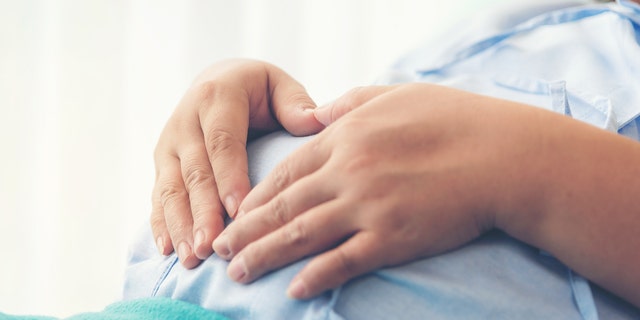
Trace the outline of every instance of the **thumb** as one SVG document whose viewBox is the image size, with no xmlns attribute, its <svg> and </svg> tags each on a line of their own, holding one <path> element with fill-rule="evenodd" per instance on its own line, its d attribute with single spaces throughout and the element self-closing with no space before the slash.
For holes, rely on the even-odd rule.
<svg viewBox="0 0 640 320">
<path fill-rule="evenodd" d="M 320 132 L 324 127 L 314 116 L 313 110 L 317 107 L 302 85 L 282 70 L 273 68 L 269 76 L 269 84 L 271 93 L 272 111 L 278 122 L 291 134 L 300 136 L 314 134 Z"/>
<path fill-rule="evenodd" d="M 378 96 L 394 89 L 397 86 L 369 86 L 367 87 L 357 87 L 352 89 L 334 101 L 314 109 L 314 113 L 316 120 L 326 126 L 327 126 L 339 119 L 341 117 L 354 109 L 359 107 Z"/>
</svg>

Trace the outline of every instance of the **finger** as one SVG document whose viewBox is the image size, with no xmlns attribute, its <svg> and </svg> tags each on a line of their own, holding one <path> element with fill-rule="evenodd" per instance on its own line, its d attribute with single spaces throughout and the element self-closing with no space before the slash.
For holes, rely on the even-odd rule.
<svg viewBox="0 0 640 320">
<path fill-rule="evenodd" d="M 318 256 L 313 259 L 294 277 L 287 290 L 287 294 L 294 299 L 307 299 L 315 296 L 327 290 L 336 288 L 345 283 L 349 280 L 386 265 L 385 260 L 386 251 L 384 239 L 380 239 L 370 232 L 359 232 L 342 244 L 337 247 Z"/>
<path fill-rule="evenodd" d="M 315 109 L 314 112 L 315 118 L 321 123 L 327 126 L 334 122 L 345 114 L 358 107 L 379 96 L 380 95 L 395 89 L 397 86 L 369 86 L 365 87 L 357 87 L 349 91 L 334 101 Z"/>
<path fill-rule="evenodd" d="M 321 137 L 316 137 L 303 145 L 292 153 L 275 167 L 264 180 L 257 185 L 246 197 L 242 203 L 239 210 L 238 218 L 242 217 L 245 213 L 265 204 L 297 180 L 318 170 L 325 164 L 331 154 L 326 146 Z"/>
<path fill-rule="evenodd" d="M 193 251 L 199 259 L 206 259 L 212 252 L 211 244 L 216 236 L 217 237 L 224 227 L 224 218 L 223 214 L 224 210 L 218 196 L 213 173 L 207 157 L 206 150 L 201 136 L 197 136 L 189 140 L 194 142 L 181 150 L 180 160 L 181 172 L 186 190 L 188 192 L 193 222 Z"/>
<path fill-rule="evenodd" d="M 200 261 L 193 253 L 193 234 L 192 230 L 193 226 L 193 222 L 192 213 L 190 207 L 189 196 L 185 188 L 181 172 L 179 160 L 176 156 L 164 156 L 158 162 L 158 168 L 163 168 L 158 177 L 157 185 L 160 204 L 164 213 L 164 217 L 169 235 L 180 260 L 185 267 L 192 268 L 196 266 Z"/>
<path fill-rule="evenodd" d="M 332 246 L 353 232 L 349 219 L 344 217 L 343 204 L 339 201 L 331 201 L 312 209 L 304 214 L 297 217 L 281 228 L 250 244 L 235 257 L 228 266 L 227 273 L 232 280 L 244 283 L 251 282 L 268 272 L 298 260 L 307 255 L 324 250 Z"/>
<path fill-rule="evenodd" d="M 315 102 L 311 99 L 306 90 L 301 84 L 279 68 L 273 67 L 268 69 L 269 77 L 269 90 L 272 103 L 271 108 L 279 123 L 289 132 L 294 135 L 307 135 L 317 133 L 323 129 L 325 126 L 318 122 L 313 113 L 316 106 Z"/>
<path fill-rule="evenodd" d="M 220 199 L 230 217 L 235 216 L 239 203 L 246 195 L 250 189 L 246 149 L 246 143 L 248 128 L 249 101 L 246 93 L 241 89 L 236 88 L 228 89 L 221 89 L 213 84 L 199 85 L 198 99 L 192 103 L 201 103 L 199 119 L 207 154 L 214 176 Z"/>
<path fill-rule="evenodd" d="M 232 259 L 235 253 L 239 252 L 250 243 L 285 225 L 304 212 L 336 197 L 329 185 L 319 183 L 316 175 L 310 175 L 296 182 L 292 187 L 288 188 L 264 205 L 257 208 L 241 219 L 236 219 L 214 242 L 213 246 L 216 253 L 224 259 Z M 300 190 L 314 190 L 314 193 L 301 193 Z"/>
<path fill-rule="evenodd" d="M 160 199 L 160 188 L 158 188 L 158 184 L 156 181 L 152 194 L 152 212 L 150 217 L 150 221 L 153 237 L 158 250 L 161 255 L 169 255 L 173 251 L 173 247 L 170 236 L 166 226 L 166 222 L 164 218 L 164 213 Z"/>
</svg>

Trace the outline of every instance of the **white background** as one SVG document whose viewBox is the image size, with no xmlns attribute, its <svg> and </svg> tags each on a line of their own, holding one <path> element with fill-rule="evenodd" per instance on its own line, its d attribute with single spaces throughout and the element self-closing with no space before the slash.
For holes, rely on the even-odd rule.
<svg viewBox="0 0 640 320">
<path fill-rule="evenodd" d="M 246 57 L 266 60 L 282 67 L 305 85 L 312 96 L 320 103 L 330 100 L 352 87 L 370 83 L 402 53 L 438 35 L 480 9 L 492 6 L 506 0 L 422 1 L 399 0 L 315 1 L 288 0 L 270 1 L 128 1 L 104 0 L 90 1 L 0 0 L 0 306 L 0 312 L 65 316 L 84 311 L 99 310 L 119 297 L 127 246 L 139 226 L 147 221 L 154 175 L 152 152 L 161 129 L 183 93 L 197 73 L 213 62 L 227 57 Z"/>
</svg>

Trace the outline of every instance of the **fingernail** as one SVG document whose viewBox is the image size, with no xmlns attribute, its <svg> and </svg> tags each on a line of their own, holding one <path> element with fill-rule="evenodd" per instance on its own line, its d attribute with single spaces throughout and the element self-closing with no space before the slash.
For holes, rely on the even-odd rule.
<svg viewBox="0 0 640 320">
<path fill-rule="evenodd" d="M 309 113 L 313 113 L 314 109 L 318 108 L 312 105 L 304 105 L 299 108 L 304 112 Z"/>
<path fill-rule="evenodd" d="M 238 203 L 235 197 L 230 195 L 225 198 L 224 205 L 228 215 L 233 218 L 235 215 L 238 208 Z"/>
<path fill-rule="evenodd" d="M 194 248 L 199 248 L 203 245 L 205 237 L 204 233 L 202 230 L 198 230 L 195 235 L 194 238 Z"/>
<path fill-rule="evenodd" d="M 185 262 L 188 257 L 191 253 L 191 249 L 188 243 L 184 242 L 182 242 L 178 247 L 178 256 L 183 263 Z"/>
<path fill-rule="evenodd" d="M 296 277 L 291 283 L 288 288 L 287 290 L 287 294 L 290 298 L 295 299 L 304 299 L 306 296 L 308 291 L 306 285 L 302 279 L 298 277 Z"/>
<path fill-rule="evenodd" d="M 325 106 L 328 106 L 326 105 L 322 105 L 324 106 L 318 108 L 314 110 L 314 115 L 317 121 L 326 126 L 328 126 L 331 122 L 331 110 Z"/>
<path fill-rule="evenodd" d="M 243 258 L 241 256 L 240 258 L 233 259 L 229 266 L 227 272 L 229 277 L 233 280 L 237 282 L 239 282 L 243 280 L 247 274 L 247 270 L 246 265 Z"/>
<path fill-rule="evenodd" d="M 231 252 L 229 248 L 228 239 L 228 237 L 223 233 L 217 237 L 214 241 L 212 246 L 217 255 L 224 259 L 229 259 Z"/>
<path fill-rule="evenodd" d="M 156 240 L 156 244 L 159 252 L 161 255 L 166 255 L 165 252 L 164 240 L 160 235 Z"/>
</svg>

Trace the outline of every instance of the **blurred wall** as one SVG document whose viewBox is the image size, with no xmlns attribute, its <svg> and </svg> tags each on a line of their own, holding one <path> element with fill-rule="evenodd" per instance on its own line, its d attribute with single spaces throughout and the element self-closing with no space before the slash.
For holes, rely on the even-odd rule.
<svg viewBox="0 0 640 320">
<path fill-rule="evenodd" d="M 138 228 L 147 221 L 150 210 L 150 193 L 154 180 L 152 153 L 159 133 L 179 99 L 197 73 L 212 62 L 229 57 L 246 57 L 266 60 L 280 66 L 299 80 L 319 103 L 332 99 L 352 87 L 370 83 L 403 52 L 437 36 L 468 15 L 506 0 L 421 1 L 395 0 L 312 1 L 308 0 L 245 1 L 94 0 L 0 0 L 0 243 L 3 256 L 0 275 L 0 312 L 65 316 L 83 311 L 98 310 L 119 297 L 127 245 Z"/>
</svg>

